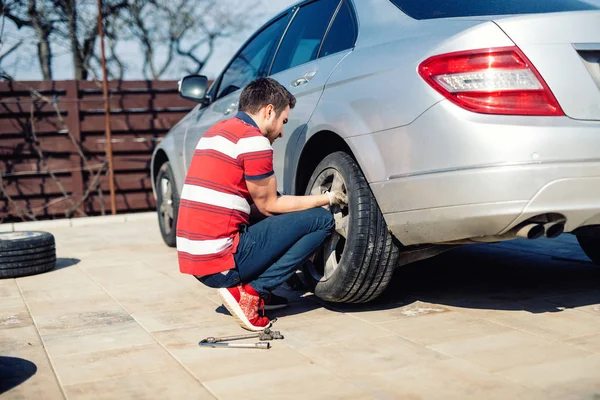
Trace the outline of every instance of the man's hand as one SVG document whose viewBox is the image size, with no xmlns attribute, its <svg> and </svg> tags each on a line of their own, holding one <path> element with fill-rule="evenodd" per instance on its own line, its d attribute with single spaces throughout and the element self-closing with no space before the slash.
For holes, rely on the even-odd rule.
<svg viewBox="0 0 600 400">
<path fill-rule="evenodd" d="M 335 204 L 338 205 L 347 205 L 348 203 L 348 195 L 340 191 L 335 191 L 329 192 L 329 191 L 325 193 L 328 195 L 329 201 L 329 205 L 331 206 Z"/>
</svg>

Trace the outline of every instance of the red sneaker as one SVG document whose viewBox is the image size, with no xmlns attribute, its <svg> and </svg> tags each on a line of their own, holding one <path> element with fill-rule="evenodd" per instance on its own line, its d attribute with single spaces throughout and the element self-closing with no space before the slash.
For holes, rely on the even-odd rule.
<svg viewBox="0 0 600 400">
<path fill-rule="evenodd" d="M 249 285 L 240 284 L 234 287 L 218 289 L 218 293 L 223 302 L 223 304 L 234 318 L 238 321 L 243 328 L 252 331 L 260 331 L 270 327 L 271 323 L 268 318 L 259 316 L 258 312 L 260 307 L 264 307 L 264 301 L 256 291 Z"/>
</svg>

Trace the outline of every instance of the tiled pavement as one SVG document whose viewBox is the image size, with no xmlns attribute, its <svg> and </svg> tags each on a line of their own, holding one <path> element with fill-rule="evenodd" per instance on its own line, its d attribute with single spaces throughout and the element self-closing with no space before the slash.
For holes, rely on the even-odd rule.
<svg viewBox="0 0 600 400">
<path fill-rule="evenodd" d="M 66 225 L 43 228 L 57 236 L 58 268 L 45 274 L 0 282 L 0 399 L 251 399 L 585 399 L 600 400 L 600 269 L 589 262 L 569 234 L 557 239 L 463 247 L 399 270 L 388 291 L 376 303 L 360 306 L 324 305 L 311 295 L 283 289 L 279 292 L 291 298 L 292 306 L 279 312 L 275 327 L 286 336 L 269 350 L 199 348 L 198 341 L 204 337 L 245 333 L 220 305 L 215 291 L 178 272 L 175 251 L 162 243 L 154 216 L 142 217 L 115 223 Z"/>
</svg>

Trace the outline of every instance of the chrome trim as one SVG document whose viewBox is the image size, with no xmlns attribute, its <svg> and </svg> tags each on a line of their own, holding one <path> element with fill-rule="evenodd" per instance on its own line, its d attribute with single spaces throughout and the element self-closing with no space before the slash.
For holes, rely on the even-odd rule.
<svg viewBox="0 0 600 400">
<path fill-rule="evenodd" d="M 340 0 L 334 12 L 324 33 L 321 39 L 321 41 L 319 45 L 319 48 L 317 52 L 316 59 L 320 58 L 321 51 L 324 43 L 335 20 L 343 4 L 343 0 Z"/>
<path fill-rule="evenodd" d="M 268 69 L 265 72 L 266 76 L 270 76 L 276 58 L 278 54 L 284 39 L 300 8 L 300 6 L 296 6 L 287 12 L 291 11 L 291 15 L 288 23 L 285 29 L 282 34 L 275 50 L 271 59 L 271 62 Z"/>
<path fill-rule="evenodd" d="M 519 162 L 513 163 L 509 162 L 505 163 L 499 163 L 475 165 L 471 166 L 449 168 L 443 169 L 423 171 L 414 173 L 389 175 L 388 180 L 389 180 L 419 176 L 463 171 L 484 169 L 497 168 L 523 166 L 556 164 L 588 163 L 600 163 L 600 158 L 595 158 L 593 159 L 565 160 L 553 161 L 541 161 Z"/>
<path fill-rule="evenodd" d="M 600 43 L 572 43 L 573 47 L 578 51 L 600 51 Z"/>
</svg>

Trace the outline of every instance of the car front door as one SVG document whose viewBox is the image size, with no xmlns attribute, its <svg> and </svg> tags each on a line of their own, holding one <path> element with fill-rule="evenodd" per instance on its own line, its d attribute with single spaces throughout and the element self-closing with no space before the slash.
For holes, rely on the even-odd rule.
<svg viewBox="0 0 600 400">
<path fill-rule="evenodd" d="M 296 107 L 291 111 L 288 122 L 284 127 L 284 136 L 273 143 L 274 155 L 274 168 L 278 183 L 278 191 L 285 194 L 292 194 L 293 170 L 290 165 L 299 155 L 300 150 L 297 145 L 306 133 L 307 125 L 317 105 L 329 77 L 338 64 L 347 56 L 353 47 L 357 34 L 356 19 L 349 0 L 318 0 L 305 4 L 294 10 L 294 16 L 274 59 L 270 75 L 289 90 L 297 99 Z"/>
<path fill-rule="evenodd" d="M 280 41 L 282 35 L 289 22 L 289 13 L 284 13 L 257 32 L 236 55 L 229 64 L 209 92 L 211 103 L 197 114 L 186 133 L 184 141 L 184 157 L 185 171 L 187 171 L 197 144 L 202 135 L 211 127 L 222 120 L 233 117 L 237 113 L 239 97 L 243 88 L 249 83 L 258 77 L 265 76 L 272 62 L 274 53 Z"/>
</svg>

